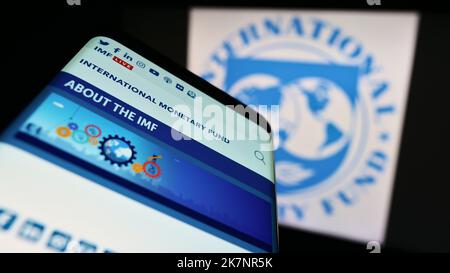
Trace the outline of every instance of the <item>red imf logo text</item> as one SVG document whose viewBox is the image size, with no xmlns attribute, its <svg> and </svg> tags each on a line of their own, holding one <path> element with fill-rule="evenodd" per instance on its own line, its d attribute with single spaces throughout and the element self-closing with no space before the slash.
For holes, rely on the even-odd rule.
<svg viewBox="0 0 450 273">
<path fill-rule="evenodd" d="M 118 63 L 130 70 L 134 69 L 133 68 L 133 65 L 130 64 L 116 56 L 113 56 L 113 60 Z"/>
</svg>

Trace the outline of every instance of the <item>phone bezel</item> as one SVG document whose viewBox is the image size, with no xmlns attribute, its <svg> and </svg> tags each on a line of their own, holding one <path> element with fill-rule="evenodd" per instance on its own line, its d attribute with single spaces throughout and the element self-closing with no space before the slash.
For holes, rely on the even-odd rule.
<svg viewBox="0 0 450 273">
<path fill-rule="evenodd" d="M 271 126 L 264 117 L 250 107 L 223 91 L 181 66 L 151 47 L 134 37 L 124 32 L 115 30 L 105 29 L 99 27 L 95 27 L 88 31 L 84 31 L 74 30 L 70 32 L 70 38 L 66 38 L 71 42 L 63 45 L 62 52 L 64 56 L 58 53 L 52 58 L 46 58 L 46 64 L 50 67 L 49 72 L 58 66 L 58 63 L 67 64 L 79 50 L 83 48 L 92 38 L 99 37 L 104 37 L 109 38 L 123 45 L 176 76 L 190 85 L 198 89 L 218 102 L 226 106 L 243 106 L 242 108 L 246 110 L 245 114 L 235 111 L 242 115 L 247 119 L 251 120 L 257 124 L 267 132 L 273 141 Z M 273 216 L 275 223 L 275 240 L 273 246 L 273 252 L 279 252 L 279 236 L 276 203 L 276 198 L 274 199 L 275 206 Z M 36 83 L 46 86 L 51 80 L 51 78 Z M 8 128 L 16 118 L 11 121 L 7 122 L 6 126 L 1 131 Z M 53 76 L 60 71 L 62 67 L 54 71 Z M 36 90 L 42 90 L 43 86 L 36 86 Z M 274 161 L 272 167 L 275 172 Z M 41 93 L 37 91 L 36 95 Z M 22 113 L 22 109 L 18 114 Z M 49 48 L 55 48 L 54 46 Z"/>
</svg>

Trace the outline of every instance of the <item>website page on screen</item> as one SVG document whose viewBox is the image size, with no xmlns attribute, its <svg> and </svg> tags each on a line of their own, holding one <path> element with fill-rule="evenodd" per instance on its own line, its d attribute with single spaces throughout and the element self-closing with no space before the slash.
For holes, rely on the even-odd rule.
<svg viewBox="0 0 450 273">
<path fill-rule="evenodd" d="M 90 40 L 44 89 L 40 94 L 2 134 L 0 140 L 0 252 L 243 252 L 272 252 L 277 250 L 276 215 L 272 137 L 265 129 L 118 42 L 107 37 L 95 37 Z M 247 137 L 257 131 L 258 138 Z M 247 130 L 242 130 L 237 124 L 244 124 Z"/>
</svg>

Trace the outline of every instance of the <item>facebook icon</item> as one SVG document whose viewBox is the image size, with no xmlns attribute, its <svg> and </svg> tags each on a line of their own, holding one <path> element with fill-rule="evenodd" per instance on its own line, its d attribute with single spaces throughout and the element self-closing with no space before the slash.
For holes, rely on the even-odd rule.
<svg viewBox="0 0 450 273">
<path fill-rule="evenodd" d="M 0 209 L 0 230 L 5 230 L 3 231 L 9 230 L 15 221 L 17 217 L 17 215 L 16 214 L 1 208 Z"/>
</svg>

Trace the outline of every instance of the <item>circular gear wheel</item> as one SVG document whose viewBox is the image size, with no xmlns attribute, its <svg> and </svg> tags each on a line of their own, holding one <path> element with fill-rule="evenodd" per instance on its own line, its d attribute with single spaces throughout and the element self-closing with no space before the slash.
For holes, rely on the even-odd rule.
<svg viewBox="0 0 450 273">
<path fill-rule="evenodd" d="M 124 138 L 117 135 L 108 135 L 102 139 L 99 143 L 100 154 L 103 155 L 105 160 L 110 162 L 113 166 L 115 164 L 119 166 L 126 166 L 133 163 L 136 158 L 136 153 L 135 146 L 132 145 L 130 141 Z M 121 152 L 117 151 L 121 148 Z"/>
</svg>

